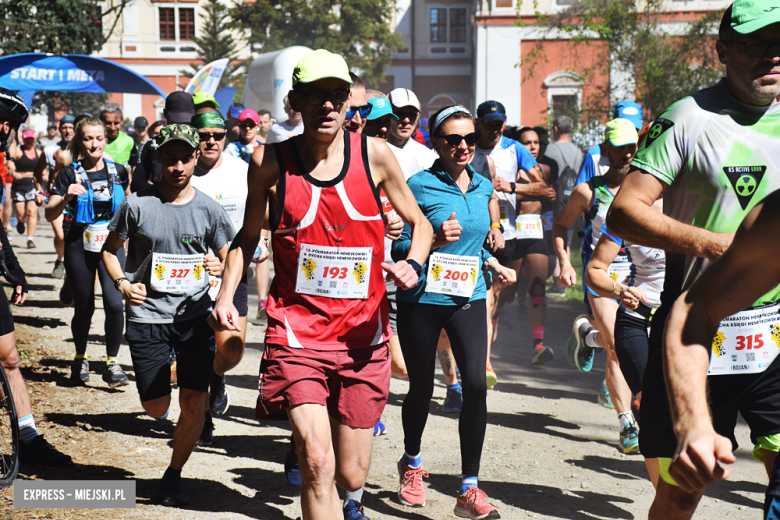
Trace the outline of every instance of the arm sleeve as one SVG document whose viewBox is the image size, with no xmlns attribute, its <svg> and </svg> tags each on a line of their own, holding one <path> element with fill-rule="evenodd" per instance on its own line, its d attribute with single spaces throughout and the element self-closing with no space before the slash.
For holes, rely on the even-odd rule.
<svg viewBox="0 0 780 520">
<path fill-rule="evenodd" d="M 411 244 L 411 228 L 409 224 L 405 224 L 400 238 L 396 241 L 392 243 L 391 250 L 391 256 L 394 262 L 398 262 L 407 259 Z"/>
<path fill-rule="evenodd" d="M 114 215 L 109 225 L 109 231 L 114 231 L 122 240 L 126 240 L 134 234 L 135 228 L 135 216 L 129 204 L 129 198 L 125 198 L 121 203 L 117 211 Z"/>
</svg>

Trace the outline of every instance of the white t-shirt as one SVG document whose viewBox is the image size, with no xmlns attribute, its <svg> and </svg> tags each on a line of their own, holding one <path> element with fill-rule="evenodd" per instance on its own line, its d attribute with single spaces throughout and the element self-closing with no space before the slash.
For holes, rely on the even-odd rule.
<svg viewBox="0 0 780 520">
<path fill-rule="evenodd" d="M 516 183 L 519 169 L 517 159 L 517 155 L 514 148 L 503 149 L 499 143 L 491 150 L 475 147 L 475 154 L 481 154 L 489 156 L 493 159 L 497 176 L 511 183 Z M 517 199 L 516 195 L 504 192 L 495 192 L 499 203 L 501 223 L 503 228 L 503 236 L 505 240 L 511 240 L 517 238 L 516 217 L 516 205 Z"/>
<path fill-rule="evenodd" d="M 200 191 L 220 203 L 230 219 L 235 233 L 242 228 L 243 224 L 248 187 L 247 179 L 248 169 L 248 164 L 240 159 L 224 153 L 222 157 L 222 164 L 217 168 L 206 170 L 196 165 L 191 181 L 192 185 Z"/>
<path fill-rule="evenodd" d="M 395 156 L 402 170 L 405 180 L 407 180 L 413 175 L 421 171 L 418 163 L 406 150 L 387 143 L 390 149 Z M 383 212 L 392 215 L 396 213 L 383 190 L 381 192 L 381 199 L 383 206 Z M 392 259 L 391 254 L 391 248 L 393 241 L 385 237 L 385 261 L 391 265 L 395 263 Z"/>
<path fill-rule="evenodd" d="M 425 146 L 410 138 L 402 148 L 403 150 L 417 162 L 418 166 L 416 173 L 422 170 L 430 168 L 438 158 L 438 154 Z"/>
<path fill-rule="evenodd" d="M 266 144 L 277 143 L 282 142 L 292 137 L 303 133 L 304 126 L 302 122 L 296 126 L 291 126 L 285 120 L 284 122 L 276 123 L 272 125 L 266 137 Z"/>
</svg>

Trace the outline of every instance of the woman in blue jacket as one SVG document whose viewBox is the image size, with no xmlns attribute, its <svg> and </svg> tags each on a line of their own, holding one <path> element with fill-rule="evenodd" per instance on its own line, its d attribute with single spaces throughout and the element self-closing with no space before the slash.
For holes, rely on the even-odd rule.
<svg viewBox="0 0 780 520">
<path fill-rule="evenodd" d="M 404 505 L 419 507 L 426 505 L 422 478 L 428 474 L 423 470 L 420 447 L 433 391 L 437 342 L 442 328 L 447 332 L 462 379 L 463 402 L 459 425 L 463 480 L 455 511 L 456 516 L 468 518 L 500 518 L 499 509 L 490 504 L 485 493 L 478 488 L 478 475 L 487 419 L 487 389 L 484 371 L 487 353 L 486 292 L 482 266 L 487 266 L 506 283 L 515 283 L 516 273 L 502 266 L 483 246 L 492 226 L 488 206 L 490 199 L 495 196 L 491 182 L 475 172 L 469 164 L 477 139 L 472 116 L 465 108 L 456 105 L 443 108 L 430 119 L 429 130 L 432 144 L 440 157 L 430 168 L 417 173 L 408 180 L 408 184 L 423 212 L 437 231 L 432 244 L 431 253 L 421 270 L 420 281 L 414 289 L 398 292 L 398 329 L 401 346 L 408 370 L 410 387 L 403 404 L 402 415 L 405 440 L 405 453 L 399 461 L 399 498 Z M 405 259 L 411 243 L 411 229 L 406 226 L 400 239 L 392 245 L 393 259 Z"/>
</svg>

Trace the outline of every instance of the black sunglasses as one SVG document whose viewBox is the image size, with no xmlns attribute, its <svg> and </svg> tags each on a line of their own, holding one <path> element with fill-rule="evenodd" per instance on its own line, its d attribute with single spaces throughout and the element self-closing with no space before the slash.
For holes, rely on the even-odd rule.
<svg viewBox="0 0 780 520">
<path fill-rule="evenodd" d="M 478 136 L 476 132 L 473 132 L 464 136 L 459 134 L 439 135 L 437 137 L 445 139 L 447 143 L 451 146 L 455 147 L 460 145 L 461 141 L 465 139 L 467 146 L 474 146 L 478 140 Z"/>
<path fill-rule="evenodd" d="M 296 90 L 297 93 L 306 97 L 308 104 L 312 106 L 320 106 L 324 105 L 326 100 L 328 100 L 334 105 L 340 105 L 346 102 L 350 93 L 350 91 L 346 89 L 340 89 L 329 92 L 319 91 L 311 91 L 307 92 Z"/>
<path fill-rule="evenodd" d="M 209 139 L 213 137 L 215 141 L 221 141 L 225 138 L 226 132 L 212 133 L 198 132 L 199 137 L 201 141 L 205 142 L 209 140 Z"/>
<path fill-rule="evenodd" d="M 727 40 L 723 40 L 724 43 L 731 44 L 738 43 L 743 45 L 744 47 L 745 54 L 752 57 L 769 57 L 780 56 L 780 41 L 747 41 Z M 773 52 L 769 55 L 770 47 Z"/>
<path fill-rule="evenodd" d="M 362 106 L 356 107 L 350 107 L 345 116 L 346 119 L 350 119 L 354 117 L 355 113 L 359 111 L 361 118 L 366 118 L 371 113 L 373 105 L 367 104 Z"/>
</svg>

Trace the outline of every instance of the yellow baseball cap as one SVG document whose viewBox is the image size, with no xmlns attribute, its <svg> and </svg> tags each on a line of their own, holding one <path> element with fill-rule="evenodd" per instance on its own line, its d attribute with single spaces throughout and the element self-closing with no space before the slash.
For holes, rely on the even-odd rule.
<svg viewBox="0 0 780 520">
<path fill-rule="evenodd" d="M 610 141 L 612 145 L 618 147 L 630 144 L 636 144 L 638 141 L 638 134 L 633 122 L 627 119 L 621 118 L 616 118 L 606 124 L 606 138 Z"/>
<path fill-rule="evenodd" d="M 300 83 L 309 83 L 328 78 L 335 78 L 346 82 L 351 85 L 352 81 L 347 64 L 343 57 L 323 49 L 318 49 L 305 54 L 294 68 L 292 79 L 293 85 Z"/>
</svg>

